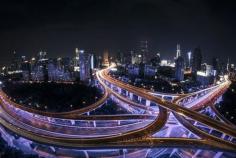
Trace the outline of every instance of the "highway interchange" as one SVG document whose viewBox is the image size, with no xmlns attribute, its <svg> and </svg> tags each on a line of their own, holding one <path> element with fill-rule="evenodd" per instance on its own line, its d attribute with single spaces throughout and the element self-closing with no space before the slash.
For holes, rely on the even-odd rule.
<svg viewBox="0 0 236 158">
<path fill-rule="evenodd" d="M 156 95 L 149 91 L 142 88 L 138 88 L 113 78 L 108 74 L 111 67 L 98 71 L 96 74 L 99 86 L 103 87 L 104 96 L 94 104 L 82 109 L 64 113 L 56 113 L 44 112 L 25 107 L 14 102 L 2 91 L 0 91 L 0 124 L 9 130 L 23 137 L 40 143 L 63 147 L 74 148 L 123 148 L 138 147 L 142 148 L 147 147 L 178 147 L 208 149 L 236 152 L 236 128 L 223 119 L 217 119 L 211 118 L 202 113 L 202 110 L 213 106 L 215 101 L 225 92 L 231 83 L 227 80 L 215 86 L 196 92 L 183 95 L 175 95 L 172 100 L 164 100 L 162 96 L 171 96 L 171 94 L 164 94 L 160 93 Z M 102 108 L 103 105 L 109 97 L 115 99 L 125 108 L 133 110 L 132 114 L 102 115 L 89 115 L 90 112 L 98 108 Z M 187 136 L 183 134 L 178 136 L 175 132 L 176 129 L 182 129 L 189 133 Z M 221 136 L 214 136 L 214 130 L 221 134 Z M 215 112 L 218 118 L 222 118 L 219 113 Z M 210 132 L 205 131 L 202 129 L 210 129 Z M 150 106 L 152 102 L 156 107 Z"/>
</svg>

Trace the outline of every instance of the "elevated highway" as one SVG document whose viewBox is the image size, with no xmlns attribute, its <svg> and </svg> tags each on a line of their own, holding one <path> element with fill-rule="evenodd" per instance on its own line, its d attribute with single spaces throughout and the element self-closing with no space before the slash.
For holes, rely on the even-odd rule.
<svg viewBox="0 0 236 158">
<path fill-rule="evenodd" d="M 108 74 L 109 68 L 97 72 L 97 78 L 99 82 L 104 88 L 104 100 L 98 100 L 99 104 L 95 103 L 96 106 L 90 107 L 82 112 L 74 113 L 55 114 L 40 112 L 25 108 L 11 101 L 1 92 L 0 93 L 1 98 L 0 101 L 1 106 L 0 111 L 0 124 L 19 135 L 34 141 L 46 144 L 74 148 L 102 148 L 106 147 L 110 148 L 133 147 L 139 148 L 148 147 L 183 147 L 211 149 L 213 148 L 228 151 L 235 152 L 236 146 L 234 143 L 217 138 L 200 130 L 192 124 L 191 124 L 189 119 L 194 120 L 203 124 L 210 128 L 213 128 L 222 132 L 227 135 L 234 137 L 236 136 L 236 130 L 229 125 L 212 119 L 196 111 L 193 107 L 203 106 L 221 94 L 230 83 L 227 81 L 215 87 L 211 87 L 205 91 L 197 92 L 187 95 L 181 96 L 177 99 L 170 102 L 155 96 L 144 89 L 135 87 L 124 83 L 109 76 Z M 81 115 L 82 113 L 90 111 L 102 105 L 109 94 L 115 95 L 115 97 L 131 106 L 145 110 L 147 114 L 115 115 L 88 115 Z M 171 112 L 183 126 L 200 137 L 200 139 L 184 138 L 154 138 L 153 135 L 163 129 L 165 126 Z M 188 97 L 196 96 L 201 93 L 202 95 L 193 102 L 190 108 L 177 104 Z M 53 120 L 59 119 L 65 120 L 73 120 L 74 123 L 79 122 L 81 126 L 74 124 L 68 125 L 61 123 L 57 123 Z M 94 122 L 103 124 L 105 122 L 110 122 L 111 127 L 99 126 L 94 125 Z M 132 101 L 132 95 L 136 95 L 138 98 L 138 102 Z M 21 109 L 29 114 L 24 117 Z M 157 108 L 150 107 L 150 103 L 153 103 Z M 87 126 L 91 121 L 94 126 Z M 122 95 L 122 90 L 125 91 L 126 95 Z M 34 117 L 38 115 L 42 116 L 42 118 Z M 144 99 L 145 104 L 141 103 Z M 120 123 L 124 120 L 125 124 Z M 45 120 L 41 119 L 45 116 Z M 220 144 L 215 143 L 220 141 Z"/>
</svg>

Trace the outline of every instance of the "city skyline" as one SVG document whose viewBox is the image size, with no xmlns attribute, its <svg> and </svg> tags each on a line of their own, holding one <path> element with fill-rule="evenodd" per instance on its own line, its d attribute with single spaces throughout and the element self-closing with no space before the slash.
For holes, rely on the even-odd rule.
<svg viewBox="0 0 236 158">
<path fill-rule="evenodd" d="M 130 49 L 126 51 L 116 50 L 118 51 L 112 51 L 108 49 L 100 50 L 99 52 L 93 51 L 87 51 L 90 49 L 81 49 L 77 47 L 73 48 L 73 49 L 70 53 L 66 54 L 54 54 L 53 52 L 49 52 L 41 49 L 37 51 L 32 54 L 25 53 L 14 50 L 9 53 L 9 58 L 7 61 L 0 63 L 0 66 L 8 66 L 14 58 L 14 54 L 16 53 L 19 58 L 23 57 L 24 58 L 28 60 L 29 60 L 36 57 L 40 52 L 44 52 L 47 53 L 47 57 L 50 58 L 74 58 L 76 55 L 76 50 L 82 50 L 93 54 L 97 56 L 101 56 L 101 58 L 106 51 L 109 55 L 109 57 L 116 58 L 122 53 L 123 55 L 130 56 L 132 52 L 138 55 L 138 54 L 142 54 L 142 49 L 141 51 L 140 46 L 135 47 L 137 48 Z M 210 57 L 206 55 L 200 46 L 190 49 L 182 48 L 182 44 L 181 47 L 181 56 L 187 60 L 189 57 L 189 53 L 193 53 L 196 49 L 200 49 L 202 57 L 202 62 L 212 64 L 213 59 L 217 59 L 219 63 L 226 64 L 229 62 L 230 64 L 234 64 L 235 63 L 231 58 L 227 57 L 224 58 L 226 59 L 219 58 L 219 56 L 214 56 Z M 176 50 L 174 50 L 168 55 L 159 51 L 150 51 L 150 47 L 148 44 L 148 50 L 146 53 L 147 57 L 148 56 L 146 60 L 150 60 L 156 56 L 156 55 L 160 55 L 161 59 L 166 60 L 168 60 L 174 62 L 176 57 Z M 188 63 L 186 61 L 186 67 Z M 176 44 L 179 45 L 181 44 Z"/>
<path fill-rule="evenodd" d="M 0 158 L 8 157 L 13 158 L 55 158 L 59 157 L 110 158 L 158 158 L 169 157 L 184 158 L 188 157 L 219 158 L 236 158 L 236 55 L 235 51 L 236 3 L 232 0 L 221 1 L 205 0 L 65 0 L 36 1 L 24 0 L 22 1 L 6 1 L 1 3 L 0 8 L 0 124 Z"/>
</svg>

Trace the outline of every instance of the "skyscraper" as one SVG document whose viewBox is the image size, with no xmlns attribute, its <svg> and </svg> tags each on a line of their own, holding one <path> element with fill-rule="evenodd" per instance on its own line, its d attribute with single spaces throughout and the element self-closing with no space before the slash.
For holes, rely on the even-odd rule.
<svg viewBox="0 0 236 158">
<path fill-rule="evenodd" d="M 89 81 L 91 77 L 91 54 L 85 53 L 84 50 L 80 50 L 79 53 L 79 57 L 80 73 L 80 80 L 85 81 Z"/>
<path fill-rule="evenodd" d="M 102 65 L 105 66 L 109 66 L 109 57 L 107 49 L 105 52 L 104 50 L 103 57 L 103 61 Z"/>
<path fill-rule="evenodd" d="M 219 59 L 215 57 L 212 59 L 212 62 L 213 70 L 215 70 L 217 74 L 220 73 L 219 70 L 220 69 L 219 66 L 220 68 L 219 63 Z"/>
<path fill-rule="evenodd" d="M 20 58 L 18 54 L 17 55 L 16 51 L 13 52 L 13 57 L 11 63 L 11 71 L 15 71 L 19 69 L 20 69 Z"/>
<path fill-rule="evenodd" d="M 47 59 L 47 53 L 42 51 L 41 50 L 38 54 L 38 61 L 42 61 L 46 59 Z"/>
<path fill-rule="evenodd" d="M 180 56 L 181 56 L 180 44 L 177 44 L 177 50 L 176 55 L 176 59 Z"/>
<path fill-rule="evenodd" d="M 22 58 L 21 67 L 23 78 L 25 80 L 31 80 L 31 69 L 30 62 L 28 61 L 24 58 Z"/>
<path fill-rule="evenodd" d="M 74 66 L 77 67 L 79 66 L 79 49 L 77 47 L 75 50 L 75 57 L 74 62 Z"/>
<path fill-rule="evenodd" d="M 141 51 L 139 56 L 141 57 L 141 61 L 142 63 L 146 63 L 148 58 L 149 58 L 149 56 L 148 52 L 149 54 L 148 49 L 148 41 L 141 41 L 140 44 L 140 51 Z"/>
<path fill-rule="evenodd" d="M 227 69 L 228 72 L 230 68 L 230 64 L 229 57 L 228 57 L 226 69 Z"/>
<path fill-rule="evenodd" d="M 178 81 L 183 81 L 184 79 L 184 58 L 181 56 L 179 56 L 175 61 L 175 79 Z"/>
<path fill-rule="evenodd" d="M 190 50 L 187 54 L 188 64 L 188 66 L 191 70 L 192 64 L 192 52 Z"/>
<path fill-rule="evenodd" d="M 160 53 L 157 53 L 154 58 L 151 59 L 150 62 L 152 66 L 159 66 L 161 62 L 161 60 Z"/>
<path fill-rule="evenodd" d="M 90 59 L 91 69 L 93 70 L 95 67 L 95 61 L 94 56 L 95 55 L 91 54 Z"/>
<path fill-rule="evenodd" d="M 193 52 L 192 63 L 192 72 L 196 74 L 196 72 L 201 70 L 202 56 L 201 50 L 198 46 L 197 48 L 195 48 Z"/>
<path fill-rule="evenodd" d="M 130 51 L 131 57 L 131 64 L 135 64 L 135 56 L 136 58 L 135 53 L 134 51 Z"/>
</svg>

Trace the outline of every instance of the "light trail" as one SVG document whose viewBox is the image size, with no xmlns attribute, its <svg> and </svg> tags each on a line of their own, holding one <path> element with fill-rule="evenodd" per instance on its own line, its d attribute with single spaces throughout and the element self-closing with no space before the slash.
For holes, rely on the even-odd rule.
<svg viewBox="0 0 236 158">
<path fill-rule="evenodd" d="M 235 152 L 236 145 L 205 133 L 196 127 L 195 127 L 185 118 L 190 118 L 207 126 L 207 127 L 214 128 L 228 135 L 235 137 L 236 133 L 233 128 L 228 125 L 210 118 L 195 111 L 193 107 L 203 106 L 208 102 L 215 98 L 222 93 L 229 84 L 229 82 L 225 82 L 220 85 L 186 95 L 179 96 L 179 98 L 173 101 L 179 101 L 198 94 L 205 94 L 201 97 L 196 99 L 192 104 L 190 109 L 181 106 L 175 103 L 169 102 L 154 96 L 144 89 L 125 84 L 107 75 L 110 68 L 97 72 L 97 78 L 107 95 L 110 93 L 123 102 L 124 102 L 131 106 L 151 112 L 151 115 L 126 115 L 88 116 L 77 114 L 66 114 L 64 120 L 76 119 L 73 121 L 94 121 L 99 123 L 103 121 L 111 121 L 125 120 L 126 122 L 129 120 L 133 120 L 138 121 L 122 125 L 111 127 L 81 127 L 59 124 L 41 119 L 35 118 L 35 120 L 40 121 L 40 124 L 44 124 L 50 126 L 47 128 L 35 123 L 29 122 L 30 116 L 35 114 L 34 111 L 30 111 L 7 100 L 3 93 L 0 91 L 1 97 L 0 122 L 3 126 L 17 134 L 37 142 L 58 146 L 77 148 L 93 148 L 106 147 L 113 148 L 126 147 L 124 148 L 135 147 L 139 148 L 148 147 L 183 147 L 211 149 L 211 148 Z M 169 121 L 167 122 L 170 111 L 174 113 L 175 118 L 185 127 L 201 138 L 202 139 L 180 138 L 153 138 L 152 136 L 163 128 L 168 123 L 171 125 Z M 156 104 L 159 108 L 158 115 L 156 114 L 154 109 L 133 101 L 115 91 L 106 84 L 109 83 L 152 102 Z M 24 111 L 25 110 L 30 113 L 28 117 L 23 117 L 12 111 L 14 107 Z M 54 115 L 59 117 L 52 117 L 51 115 L 41 112 L 36 114 L 46 118 L 51 116 L 52 120 L 60 118 L 61 115 Z M 102 105 L 103 101 L 99 102 L 93 107 L 89 107 L 86 111 L 91 110 Z M 82 135 L 78 131 L 78 127 L 80 131 L 85 130 Z M 222 143 L 220 145 L 216 143 L 217 141 Z M 97 132 L 88 131 L 86 130 L 94 130 Z M 10 103 L 11 107 L 5 104 Z M 110 131 L 107 134 L 104 130 Z M 15 114 L 17 117 L 14 118 Z"/>
</svg>

